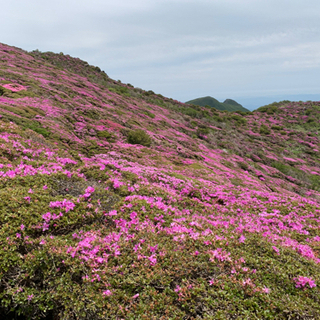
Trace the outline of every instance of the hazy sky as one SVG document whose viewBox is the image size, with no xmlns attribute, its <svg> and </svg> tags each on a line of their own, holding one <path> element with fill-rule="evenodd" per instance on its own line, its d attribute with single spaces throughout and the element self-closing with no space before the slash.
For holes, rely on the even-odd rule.
<svg viewBox="0 0 320 320">
<path fill-rule="evenodd" d="M 0 35 L 0 42 L 30 51 L 34 50 L 60 52 L 83 59 L 90 64 L 98 66 L 114 79 L 182 101 L 209 95 L 221 101 L 227 98 L 233 99 L 252 109 L 256 103 L 262 104 L 295 96 L 297 100 L 320 100 L 320 0 L 314 0 L 117 0 L 56 0 L 52 1 L 38 0 L 9 0 L 1 4 Z"/>
</svg>

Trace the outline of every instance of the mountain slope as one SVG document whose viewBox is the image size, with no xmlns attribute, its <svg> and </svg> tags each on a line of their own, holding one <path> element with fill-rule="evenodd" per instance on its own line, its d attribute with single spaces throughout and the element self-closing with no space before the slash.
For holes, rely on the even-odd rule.
<svg viewBox="0 0 320 320">
<path fill-rule="evenodd" d="M 284 102 L 263 107 L 252 113 L 225 113 L 211 108 L 189 105 L 112 80 L 98 68 L 66 55 L 50 53 L 29 52 L 0 43 L 0 224 L 1 258 L 0 265 L 0 315 L 4 319 L 66 319 L 287 319 L 320 318 L 319 295 L 320 272 L 319 263 L 320 163 L 319 158 L 320 102 Z"/>
<path fill-rule="evenodd" d="M 229 99 L 227 99 L 222 103 L 228 105 L 232 105 L 240 108 L 241 107 L 242 109 L 242 105 L 235 101 L 236 100 Z M 245 110 L 248 111 L 250 110 Z M 241 109 L 240 110 L 241 112 Z"/>
<path fill-rule="evenodd" d="M 205 97 L 204 97 L 191 100 L 186 102 L 186 104 L 191 104 L 201 106 L 209 106 L 222 111 L 238 111 L 249 112 L 249 110 L 245 109 L 242 105 L 231 99 L 227 99 L 222 103 L 221 103 L 217 100 L 216 99 L 209 96 Z"/>
</svg>

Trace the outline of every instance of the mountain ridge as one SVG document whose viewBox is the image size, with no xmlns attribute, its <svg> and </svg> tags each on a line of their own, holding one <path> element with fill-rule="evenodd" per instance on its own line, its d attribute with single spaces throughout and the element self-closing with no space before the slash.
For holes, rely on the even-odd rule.
<svg viewBox="0 0 320 320">
<path fill-rule="evenodd" d="M 186 102 L 186 104 L 192 104 L 200 106 L 209 106 L 221 111 L 235 111 L 250 112 L 250 111 L 234 100 L 230 99 L 226 99 L 223 103 L 220 102 L 216 99 L 210 96 L 206 96 L 206 97 L 197 98 Z"/>
</svg>

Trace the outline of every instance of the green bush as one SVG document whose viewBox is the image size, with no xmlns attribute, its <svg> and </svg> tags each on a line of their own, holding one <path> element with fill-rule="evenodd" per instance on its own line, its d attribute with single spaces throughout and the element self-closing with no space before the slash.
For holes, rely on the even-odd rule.
<svg viewBox="0 0 320 320">
<path fill-rule="evenodd" d="M 199 127 L 196 132 L 196 133 L 199 138 L 203 138 L 203 136 L 205 136 L 210 133 L 210 131 L 208 127 L 204 127 L 204 128 Z"/>
<path fill-rule="evenodd" d="M 128 143 L 133 144 L 138 144 L 149 147 L 151 144 L 151 139 L 149 135 L 143 130 L 141 129 L 140 129 L 133 131 L 129 132 L 127 139 Z"/>
<path fill-rule="evenodd" d="M 98 133 L 97 131 L 97 136 L 103 138 L 104 138 L 109 142 L 115 142 L 115 136 L 111 133 L 107 131 L 99 131 Z"/>
<path fill-rule="evenodd" d="M 29 128 L 36 132 L 40 134 L 44 137 L 47 138 L 49 137 L 51 133 L 45 129 L 41 127 L 37 127 L 33 128 Z"/>
<path fill-rule="evenodd" d="M 284 128 L 281 126 L 274 125 L 270 127 L 272 128 L 270 129 L 275 130 L 281 130 Z"/>
<path fill-rule="evenodd" d="M 310 176 L 309 177 L 311 184 L 311 189 L 318 191 L 320 191 L 320 177 L 317 175 L 314 174 Z"/>
<path fill-rule="evenodd" d="M 111 92 L 121 95 L 129 97 L 130 95 L 130 91 L 127 87 L 117 86 L 115 87 L 108 88 L 110 92 Z"/>
<path fill-rule="evenodd" d="M 155 118 L 155 114 L 154 114 L 147 110 L 141 112 L 151 118 Z"/>
<path fill-rule="evenodd" d="M 247 122 L 247 120 L 239 115 L 235 115 L 237 114 L 233 115 L 232 114 L 231 118 L 236 121 L 237 124 L 240 125 L 245 125 Z"/>
<path fill-rule="evenodd" d="M 265 125 L 261 125 L 260 128 L 260 134 L 265 134 L 267 135 L 271 133 L 270 128 Z"/>
<path fill-rule="evenodd" d="M 191 117 L 196 118 L 198 113 L 197 111 L 192 108 L 191 108 L 187 107 L 189 108 L 185 108 L 183 112 L 187 115 Z"/>
<path fill-rule="evenodd" d="M 91 119 L 97 120 L 100 119 L 100 114 L 97 110 L 91 109 L 90 110 L 86 110 L 83 112 L 78 113 L 81 114 L 85 116 L 90 118 Z"/>
</svg>

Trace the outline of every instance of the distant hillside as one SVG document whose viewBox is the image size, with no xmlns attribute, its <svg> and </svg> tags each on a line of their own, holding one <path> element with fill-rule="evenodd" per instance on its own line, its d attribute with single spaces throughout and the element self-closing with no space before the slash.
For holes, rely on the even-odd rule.
<svg viewBox="0 0 320 320">
<path fill-rule="evenodd" d="M 221 111 L 242 111 L 246 112 L 250 111 L 242 106 L 242 105 L 231 99 L 227 99 L 222 103 L 212 97 L 208 96 L 191 100 L 186 102 L 188 104 L 192 104 L 200 106 L 205 106 L 207 105 Z"/>
<path fill-rule="evenodd" d="M 223 103 L 223 104 L 230 105 L 241 108 L 243 108 L 243 106 L 234 100 L 230 99 L 226 99 Z"/>
</svg>

